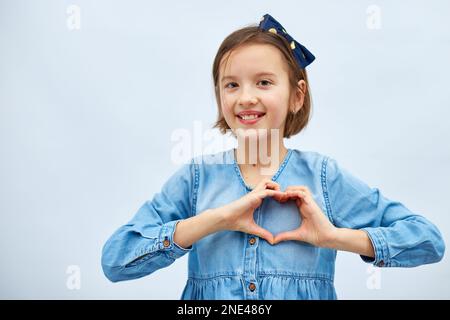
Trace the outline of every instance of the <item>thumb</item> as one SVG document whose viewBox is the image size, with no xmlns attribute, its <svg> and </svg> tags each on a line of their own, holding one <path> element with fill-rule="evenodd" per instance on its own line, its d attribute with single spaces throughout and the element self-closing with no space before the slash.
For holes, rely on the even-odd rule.
<svg viewBox="0 0 450 320">
<path fill-rule="evenodd" d="M 264 239 L 272 245 L 274 241 L 274 236 L 267 230 L 257 225 L 254 225 L 249 232 L 250 233 L 255 235 L 259 237 Z"/>
<path fill-rule="evenodd" d="M 292 230 L 290 231 L 283 232 L 279 234 L 277 234 L 274 238 L 274 244 L 276 244 L 283 241 L 296 240 L 301 240 L 299 234 L 300 233 L 296 230 Z"/>
</svg>

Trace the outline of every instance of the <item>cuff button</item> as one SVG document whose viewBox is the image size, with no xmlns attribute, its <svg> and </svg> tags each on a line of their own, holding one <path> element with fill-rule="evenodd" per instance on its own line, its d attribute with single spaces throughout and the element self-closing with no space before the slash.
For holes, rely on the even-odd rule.
<svg viewBox="0 0 450 320">
<path fill-rule="evenodd" d="M 170 241 L 167 239 L 166 238 L 163 242 L 163 246 L 167 248 L 168 247 L 170 246 Z"/>
</svg>

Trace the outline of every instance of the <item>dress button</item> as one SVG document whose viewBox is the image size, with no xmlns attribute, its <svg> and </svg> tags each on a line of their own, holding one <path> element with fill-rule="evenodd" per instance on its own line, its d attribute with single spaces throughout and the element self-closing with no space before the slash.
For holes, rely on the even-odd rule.
<svg viewBox="0 0 450 320">
<path fill-rule="evenodd" d="M 256 242 L 256 238 L 255 237 L 251 237 L 249 240 L 250 245 L 254 245 Z"/>
<path fill-rule="evenodd" d="M 163 242 L 164 247 L 166 247 L 166 248 L 170 246 L 170 241 L 167 239 L 166 238 Z"/>
<path fill-rule="evenodd" d="M 254 283 L 250 283 L 249 286 L 249 290 L 253 292 L 256 288 L 256 285 Z"/>
<path fill-rule="evenodd" d="M 383 267 L 384 266 L 384 262 L 382 259 L 378 264 L 379 267 Z"/>
</svg>

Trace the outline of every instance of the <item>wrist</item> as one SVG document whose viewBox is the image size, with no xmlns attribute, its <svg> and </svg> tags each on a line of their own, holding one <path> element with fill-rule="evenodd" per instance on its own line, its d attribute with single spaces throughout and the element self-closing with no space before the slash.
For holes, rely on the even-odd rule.
<svg viewBox="0 0 450 320">
<path fill-rule="evenodd" d="M 221 208 L 216 208 L 214 209 L 208 209 L 205 213 L 211 217 L 214 220 L 215 232 L 225 230 L 227 229 L 228 221 L 227 215 L 225 211 Z"/>
<path fill-rule="evenodd" d="M 352 252 L 369 257 L 375 257 L 375 252 L 371 241 L 366 231 L 361 230 L 357 230 L 346 228 L 336 228 L 332 233 L 330 237 L 328 242 L 327 247 L 331 249 L 346 251 Z"/>
<path fill-rule="evenodd" d="M 325 238 L 322 246 L 326 248 L 335 249 L 339 246 L 338 243 L 339 243 L 342 236 L 342 228 L 338 228 L 333 226 L 333 227 L 330 232 L 329 232 Z"/>
</svg>

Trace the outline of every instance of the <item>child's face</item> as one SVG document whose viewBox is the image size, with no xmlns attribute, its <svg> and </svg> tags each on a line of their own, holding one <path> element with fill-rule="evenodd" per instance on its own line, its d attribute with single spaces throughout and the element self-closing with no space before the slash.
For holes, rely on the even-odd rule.
<svg viewBox="0 0 450 320">
<path fill-rule="evenodd" d="M 224 62 L 227 56 L 222 59 L 222 64 L 220 68 L 219 81 L 222 113 L 229 127 L 234 131 L 239 128 L 244 129 L 267 129 L 270 135 L 270 129 L 279 129 L 279 137 L 283 137 L 285 121 L 288 112 L 293 109 L 297 111 L 302 107 L 297 103 L 296 107 L 290 105 L 290 89 L 287 66 L 283 59 L 282 54 L 276 47 L 264 44 L 252 44 L 238 48 L 231 53 L 226 66 Z M 258 115 L 248 115 L 253 112 Z M 243 113 L 248 113 L 245 117 Z"/>
</svg>

